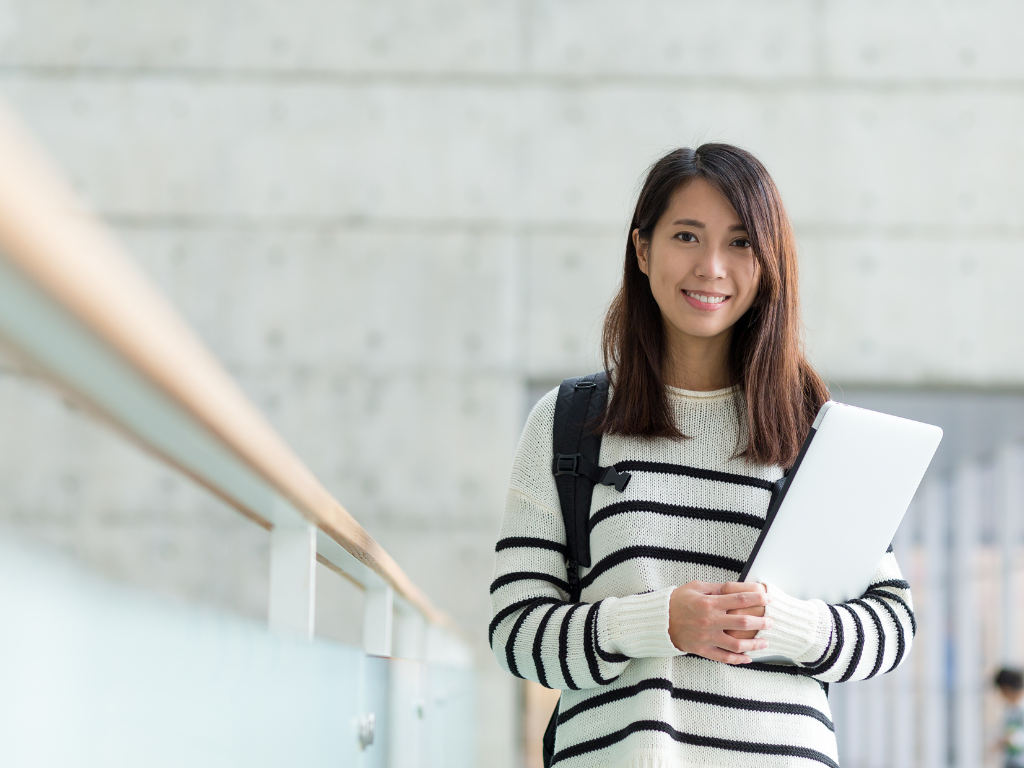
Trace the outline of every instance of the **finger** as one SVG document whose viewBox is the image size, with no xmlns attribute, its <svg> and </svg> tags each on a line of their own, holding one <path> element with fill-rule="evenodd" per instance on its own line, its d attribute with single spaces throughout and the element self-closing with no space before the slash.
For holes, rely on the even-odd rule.
<svg viewBox="0 0 1024 768">
<path fill-rule="evenodd" d="M 765 593 L 761 592 L 745 592 L 726 595 L 722 595 L 715 598 L 718 603 L 718 607 L 724 610 L 729 610 L 737 608 L 745 608 L 759 606 L 765 606 L 769 604 L 770 600 L 769 596 Z"/>
<path fill-rule="evenodd" d="M 740 592 L 766 592 L 766 588 L 764 584 L 756 582 L 728 582 L 721 585 L 722 589 L 722 594 L 728 594 Z"/>
<path fill-rule="evenodd" d="M 749 664 L 753 659 L 745 655 L 733 653 L 714 646 L 711 646 L 705 649 L 701 649 L 698 653 L 702 657 L 728 664 L 737 665 Z"/>
<path fill-rule="evenodd" d="M 709 595 L 719 595 L 722 584 L 699 581 L 691 581 L 684 586 L 694 592 Z"/>
<path fill-rule="evenodd" d="M 755 631 L 770 629 L 773 625 L 773 620 L 768 617 L 760 617 L 744 615 L 730 615 L 726 614 L 720 621 L 716 622 L 722 630 L 728 629 L 732 630 Z"/>
<path fill-rule="evenodd" d="M 763 650 L 769 646 L 767 640 L 761 639 L 745 639 L 735 638 L 723 633 L 716 643 L 720 649 L 735 653 L 744 653 L 750 651 Z"/>
<path fill-rule="evenodd" d="M 751 639 L 757 636 L 757 632 L 753 631 L 726 630 L 724 633 L 732 637 L 740 639 Z"/>
<path fill-rule="evenodd" d="M 760 606 L 755 607 L 731 609 L 725 612 L 730 615 L 744 615 L 763 616 L 765 612 L 765 608 Z"/>
</svg>

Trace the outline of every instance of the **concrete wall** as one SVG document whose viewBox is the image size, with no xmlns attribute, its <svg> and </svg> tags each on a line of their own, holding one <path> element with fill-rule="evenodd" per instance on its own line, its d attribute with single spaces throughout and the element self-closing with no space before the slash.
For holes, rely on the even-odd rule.
<svg viewBox="0 0 1024 768">
<path fill-rule="evenodd" d="M 484 645 L 491 560 L 509 466 L 531 386 L 596 368 L 600 320 L 619 271 L 628 212 L 645 167 L 669 147 L 723 139 L 750 148 L 764 160 L 782 188 L 801 237 L 806 318 L 813 357 L 833 381 L 877 386 L 934 384 L 1020 387 L 1024 382 L 1020 288 L 1024 272 L 1024 58 L 1018 42 L 1024 11 L 1016 2 L 909 2 L 905 0 L 739 0 L 709 3 L 674 0 L 372 0 L 0 0 L 0 87 L 80 188 L 321 479 L 445 609 L 478 635 L 485 674 L 482 766 L 515 765 L 515 688 L 488 659 Z M 111 575 L 255 616 L 265 611 L 265 534 L 102 430 L 8 363 L 0 376 L 0 519 L 72 551 Z"/>
</svg>

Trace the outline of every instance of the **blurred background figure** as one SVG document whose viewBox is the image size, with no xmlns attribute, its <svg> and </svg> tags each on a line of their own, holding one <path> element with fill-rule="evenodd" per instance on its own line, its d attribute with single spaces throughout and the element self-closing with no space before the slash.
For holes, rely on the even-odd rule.
<svg viewBox="0 0 1024 768">
<path fill-rule="evenodd" d="M 1024 764 L 1024 710 L 1021 705 L 1024 694 L 1024 674 L 1020 669 L 1003 667 L 997 672 L 993 681 L 1001 696 L 1005 709 L 1003 734 L 996 747 L 1003 754 L 1005 768 L 1021 768 Z"/>
<path fill-rule="evenodd" d="M 682 0 L 125 0 L 0 0 L 0 93 L 312 471 L 476 644 L 480 768 L 531 766 L 553 698 L 499 671 L 485 644 L 493 553 L 512 456 L 529 407 L 564 377 L 598 370 L 600 321 L 617 283 L 633 196 L 648 164 L 672 147 L 721 140 L 748 148 L 764 161 L 790 207 L 802 255 L 801 287 L 809 353 L 837 399 L 937 424 L 946 431 L 940 451 L 895 543 L 918 603 L 918 636 L 912 659 L 893 676 L 833 688 L 831 700 L 844 768 L 981 766 L 1001 727 L 1001 703 L 987 682 L 998 667 L 1021 661 L 1021 540 L 1024 415 L 1024 132 L 1023 6 L 1001 0 L 795 0 L 708 2 Z M 123 441 L 44 387 L 13 356 L 0 363 L 0 523 L 19 539 L 62 551 L 107 577 L 241 617 L 266 618 L 269 551 L 267 535 L 201 489 Z M 326 639 L 356 644 L 360 632 L 345 579 L 320 566 L 317 633 Z"/>
</svg>

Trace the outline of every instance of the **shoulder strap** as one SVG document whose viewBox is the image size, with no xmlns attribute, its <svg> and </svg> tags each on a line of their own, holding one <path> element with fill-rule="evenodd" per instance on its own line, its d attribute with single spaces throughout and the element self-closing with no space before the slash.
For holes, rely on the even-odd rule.
<svg viewBox="0 0 1024 768">
<path fill-rule="evenodd" d="M 599 460 L 602 435 L 593 428 L 604 412 L 608 394 L 608 380 L 605 371 L 586 376 L 566 379 L 562 382 L 557 396 L 553 429 L 553 442 L 554 454 L 552 470 L 555 477 L 566 534 L 568 553 L 567 566 L 573 601 L 578 600 L 578 565 L 589 567 L 591 563 L 588 526 L 593 487 L 596 483 L 613 486 L 622 493 L 630 479 L 629 473 L 620 473 L 613 467 L 600 467 Z"/>
</svg>

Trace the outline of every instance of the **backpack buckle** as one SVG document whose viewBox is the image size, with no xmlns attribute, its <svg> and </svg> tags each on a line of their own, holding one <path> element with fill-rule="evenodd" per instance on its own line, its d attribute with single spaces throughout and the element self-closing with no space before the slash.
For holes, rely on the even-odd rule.
<svg viewBox="0 0 1024 768">
<path fill-rule="evenodd" d="M 619 493 L 623 493 L 631 478 L 631 474 L 624 472 L 618 472 L 614 466 L 610 466 L 605 469 L 600 482 L 604 485 L 609 486 L 614 486 Z"/>
<path fill-rule="evenodd" d="M 555 476 L 567 474 L 574 476 L 579 476 L 578 467 L 578 462 L 581 457 L 580 453 L 574 454 L 556 454 L 554 462 L 554 472 Z"/>
<path fill-rule="evenodd" d="M 594 388 L 597 386 L 595 381 L 591 380 L 584 379 L 579 381 L 574 384 L 574 389 L 587 389 Z"/>
</svg>

